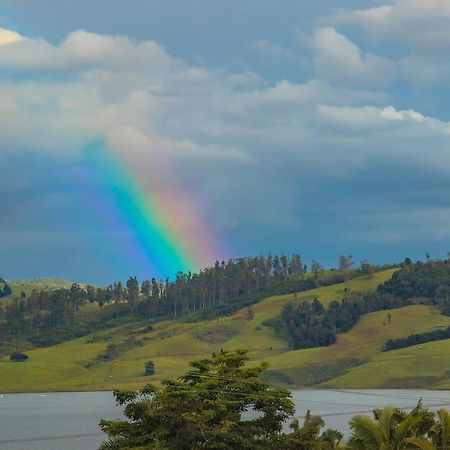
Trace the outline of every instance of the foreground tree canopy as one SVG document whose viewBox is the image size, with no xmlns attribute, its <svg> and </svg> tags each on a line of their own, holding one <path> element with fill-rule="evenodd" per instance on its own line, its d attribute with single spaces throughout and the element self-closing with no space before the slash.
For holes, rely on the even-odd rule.
<svg viewBox="0 0 450 450">
<path fill-rule="evenodd" d="M 148 449 L 181 450 L 201 449 L 216 450 L 340 450 L 435 450 L 450 449 L 450 413 L 444 409 L 433 412 L 423 407 L 421 402 L 410 412 L 394 407 L 373 410 L 373 418 L 363 414 L 353 417 L 349 423 L 351 434 L 347 442 L 343 443 L 343 436 L 340 432 L 330 429 L 323 431 L 324 423 L 323 419 L 308 412 L 302 423 L 295 419 L 291 423 L 289 433 L 284 432 L 286 421 L 294 414 L 294 406 L 290 391 L 271 387 L 257 379 L 267 365 L 249 368 L 244 365 L 248 359 L 245 351 L 223 352 L 208 359 L 194 361 L 190 364 L 191 368 L 185 375 L 174 381 L 165 381 L 160 389 L 150 384 L 138 391 L 114 391 L 117 402 L 124 407 L 125 420 L 101 420 L 100 425 L 110 438 L 101 445 L 100 450 L 125 449 L 144 450 Z M 252 411 L 251 417 L 247 412 Z"/>
<path fill-rule="evenodd" d="M 100 424 L 103 431 L 108 434 L 109 440 L 102 444 L 101 449 L 164 449 L 177 450 L 200 449 L 291 449 L 338 448 L 316 446 L 323 439 L 340 439 L 340 435 L 326 432 L 319 436 L 323 423 L 320 418 L 308 415 L 302 428 L 296 421 L 293 425 L 293 433 L 286 435 L 282 433 L 283 424 L 295 413 L 290 391 L 279 388 L 273 388 L 257 379 L 266 366 L 250 368 L 245 367 L 247 356 L 245 350 L 231 353 L 223 352 L 208 359 L 195 361 L 190 364 L 192 369 L 175 381 L 166 381 L 160 389 L 149 384 L 139 391 L 114 393 L 118 403 L 125 406 L 124 412 L 127 420 L 102 420 Z M 253 419 L 245 418 L 245 413 L 251 410 Z"/>
</svg>

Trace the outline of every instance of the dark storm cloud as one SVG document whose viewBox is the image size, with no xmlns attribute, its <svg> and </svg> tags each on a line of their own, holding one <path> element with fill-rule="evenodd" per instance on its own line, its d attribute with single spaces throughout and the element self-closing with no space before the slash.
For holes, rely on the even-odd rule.
<svg viewBox="0 0 450 450">
<path fill-rule="evenodd" d="M 248 2 L 239 11 L 241 17 L 253 13 L 253 21 L 244 21 L 233 8 L 224 9 L 224 3 L 193 2 L 193 10 L 203 4 L 202 14 L 196 16 L 178 1 L 179 10 L 171 15 L 169 2 L 152 2 L 154 15 L 148 13 L 148 3 L 135 2 L 124 14 L 122 2 L 109 2 L 101 21 L 94 14 L 103 2 L 71 4 L 21 1 L 0 12 L 3 23 L 16 24 L 22 35 L 45 36 L 48 41 L 34 38 L 0 48 L 0 130 L 1 228 L 6 237 L 0 247 L 9 254 L 5 274 L 19 276 L 24 271 L 31 276 L 39 260 L 39 270 L 75 278 L 106 280 L 127 275 L 111 263 L 115 257 L 111 249 L 98 244 L 98 234 L 127 233 L 113 228 L 98 230 L 80 193 L 86 145 L 94 139 L 104 139 L 115 154 L 126 160 L 143 185 L 149 181 L 147 168 L 168 157 L 175 167 L 177 177 L 187 183 L 204 202 L 213 223 L 227 242 L 230 256 L 271 251 L 298 251 L 330 265 L 342 253 L 379 262 L 421 256 L 427 251 L 442 256 L 450 246 L 450 126 L 446 119 L 448 106 L 425 107 L 428 96 L 436 96 L 431 71 L 428 85 L 412 74 L 423 57 L 423 42 L 415 56 L 414 52 L 398 56 L 386 50 L 388 43 L 368 43 L 346 28 L 359 26 L 372 39 L 379 31 L 368 26 L 367 17 L 388 10 L 363 10 L 379 2 L 346 2 L 340 8 L 360 8 L 345 21 L 327 2 L 306 4 L 303 17 L 297 2 L 282 8 Z M 99 252 L 99 274 L 90 276 L 87 267 L 95 252 Z M 158 186 L 164 186 L 168 172 L 156 174 Z M 397 15 L 386 15 L 386 27 L 391 27 Z M 57 262 L 71 255 L 65 269 Z M 428 90 L 417 94 L 417 81 Z M 407 0 L 395 2 L 395 8 L 403 8 Z M 54 25 L 46 29 L 50 15 Z"/>
</svg>

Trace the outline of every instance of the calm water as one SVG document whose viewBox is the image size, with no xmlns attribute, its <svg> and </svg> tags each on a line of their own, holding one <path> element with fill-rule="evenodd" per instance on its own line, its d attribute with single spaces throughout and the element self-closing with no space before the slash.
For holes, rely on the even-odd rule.
<svg viewBox="0 0 450 450">
<path fill-rule="evenodd" d="M 0 448 L 6 450 L 95 450 L 104 437 L 97 426 L 100 418 L 117 418 L 121 416 L 121 409 L 116 407 L 112 394 L 107 392 L 86 393 L 15 394 L 10 394 L 0 398 Z M 402 390 L 294 390 L 293 394 L 297 409 L 297 416 L 302 417 L 309 408 L 313 414 L 318 414 L 325 418 L 327 425 L 347 432 L 347 422 L 354 414 L 369 413 L 374 408 L 391 404 L 405 408 L 412 408 L 421 397 L 425 405 L 433 408 L 444 407 L 450 408 L 450 391 Z"/>
</svg>

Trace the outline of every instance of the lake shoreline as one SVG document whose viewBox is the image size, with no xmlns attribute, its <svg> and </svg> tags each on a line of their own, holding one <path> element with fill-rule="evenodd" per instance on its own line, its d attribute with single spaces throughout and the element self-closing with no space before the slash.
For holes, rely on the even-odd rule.
<svg viewBox="0 0 450 450">
<path fill-rule="evenodd" d="M 434 391 L 450 391 L 450 389 L 444 388 L 437 388 L 429 387 L 431 388 L 421 387 L 392 388 L 364 387 L 365 388 L 341 387 L 330 388 L 322 387 L 316 387 L 280 386 L 275 386 L 294 391 L 327 391 L 331 392 L 362 391 L 374 390 L 383 391 L 406 391 L 417 390 L 433 392 Z M 120 387 L 116 389 L 101 389 L 97 388 L 91 389 L 75 389 L 47 390 L 3 391 L 0 392 L 0 399 L 2 395 L 29 394 L 43 394 L 74 393 L 93 393 L 108 392 L 113 393 L 114 390 L 125 390 L 125 387 Z M 130 389 L 140 389 L 138 387 Z M 159 384 L 158 382 L 153 384 Z"/>
</svg>

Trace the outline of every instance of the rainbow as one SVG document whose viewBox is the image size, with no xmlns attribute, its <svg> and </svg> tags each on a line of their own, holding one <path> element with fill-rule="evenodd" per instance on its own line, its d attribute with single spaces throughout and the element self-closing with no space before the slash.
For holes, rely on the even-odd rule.
<svg viewBox="0 0 450 450">
<path fill-rule="evenodd" d="M 85 156 L 89 169 L 89 188 L 85 188 L 86 198 L 104 228 L 117 231 L 113 235 L 113 244 L 122 250 L 121 254 L 128 260 L 123 263 L 129 270 L 145 272 L 151 276 L 172 278 L 178 272 L 195 271 L 213 263 L 223 252 L 219 247 L 197 199 L 185 189 L 167 186 L 155 193 L 144 187 L 127 163 L 110 150 L 104 142 L 95 142 L 86 148 Z"/>
</svg>

